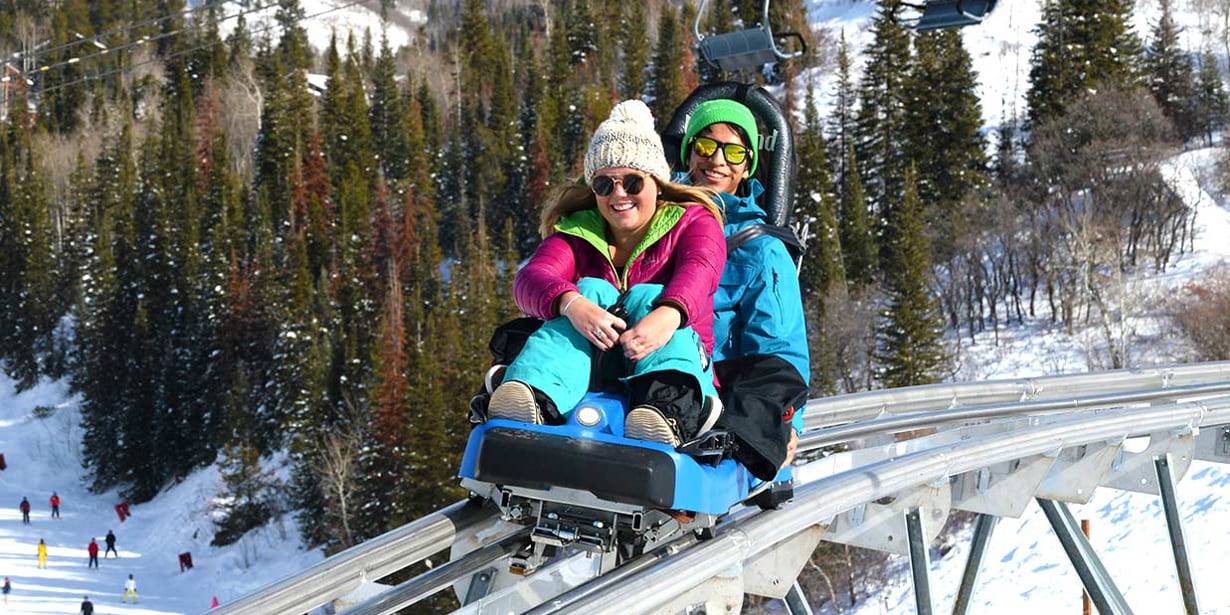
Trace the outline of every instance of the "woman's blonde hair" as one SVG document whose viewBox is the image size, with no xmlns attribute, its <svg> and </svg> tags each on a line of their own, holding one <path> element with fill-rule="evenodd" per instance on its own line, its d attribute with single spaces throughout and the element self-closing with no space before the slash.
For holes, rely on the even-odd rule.
<svg viewBox="0 0 1230 615">
<path fill-rule="evenodd" d="M 579 178 L 573 183 L 566 185 L 555 193 L 544 208 L 541 215 L 539 231 L 544 238 L 555 232 L 555 226 L 565 216 L 574 212 L 597 207 L 596 197 L 591 188 Z M 659 207 L 666 203 L 672 203 L 683 206 L 699 206 L 707 210 L 720 223 L 724 222 L 721 210 L 716 204 L 717 193 L 711 189 L 675 183 L 659 179 L 655 176 L 646 174 L 646 178 L 652 179 L 657 186 L 658 196 L 657 203 Z M 646 185 L 643 190 L 652 188 Z"/>
</svg>

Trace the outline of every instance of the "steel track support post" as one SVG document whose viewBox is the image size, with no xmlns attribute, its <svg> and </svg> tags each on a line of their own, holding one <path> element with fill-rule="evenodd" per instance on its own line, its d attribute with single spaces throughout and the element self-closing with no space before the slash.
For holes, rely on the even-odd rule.
<svg viewBox="0 0 1230 615">
<path fill-rule="evenodd" d="M 917 615 L 931 615 L 932 611 L 929 582 L 929 575 L 928 546 L 925 539 L 919 509 L 915 507 L 909 509 L 906 515 L 906 524 L 911 568 Z"/>
<path fill-rule="evenodd" d="M 799 581 L 796 579 L 785 597 L 783 601 L 789 615 L 813 615 L 813 611 L 808 603 L 802 590 Z"/>
<path fill-rule="evenodd" d="M 1154 458 L 1154 464 L 1158 480 L 1158 485 L 1176 566 L 1178 578 L 1187 615 L 1198 615 L 1199 609 L 1181 519 L 1178 508 L 1175 487 L 1167 454 Z"/>
<path fill-rule="evenodd" d="M 1130 615 L 1132 611 L 1081 530 L 1079 525 L 1065 503 L 1041 498 L 1035 499 L 1047 517 L 1092 601 L 1102 615 Z"/>
<path fill-rule="evenodd" d="M 979 514 L 976 520 L 974 531 L 971 541 L 970 553 L 963 573 L 961 582 L 953 608 L 953 615 L 965 615 L 969 608 L 977 578 L 994 527 L 998 519 L 995 515 Z"/>
</svg>

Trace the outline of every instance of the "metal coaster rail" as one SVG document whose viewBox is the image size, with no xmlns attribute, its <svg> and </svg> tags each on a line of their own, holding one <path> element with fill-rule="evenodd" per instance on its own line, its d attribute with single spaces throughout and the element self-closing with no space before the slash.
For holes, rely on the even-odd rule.
<svg viewBox="0 0 1230 615">
<path fill-rule="evenodd" d="M 1176 481 L 1193 457 L 1230 463 L 1230 458 L 1211 452 L 1216 437 L 1230 437 L 1230 430 L 1207 429 L 1230 424 L 1230 362 L 1223 362 L 1010 380 L 947 384 L 860 393 L 809 401 L 801 450 L 811 451 L 843 441 L 865 446 L 800 465 L 794 501 L 779 510 L 763 512 L 749 508 L 733 511 L 706 541 L 690 536 L 637 558 L 605 576 L 552 585 L 534 574 L 501 595 L 463 607 L 459 612 L 473 613 L 517 610 L 540 614 L 562 612 L 611 613 L 642 612 L 677 606 L 685 593 L 702 587 L 818 527 L 830 533 L 871 503 L 943 485 L 944 498 L 959 476 L 986 473 L 993 465 L 1038 457 L 1056 459 L 1105 445 L 1122 471 L 1124 454 L 1119 445 L 1132 436 L 1151 436 L 1152 446 L 1145 454 L 1176 455 Z M 342 612 L 351 615 L 389 614 L 435 591 L 469 578 L 484 565 L 506 565 L 508 529 L 500 530 L 490 507 L 460 501 L 440 511 L 333 556 L 304 571 L 213 610 L 209 613 L 300 613 L 350 593 L 360 585 L 408 567 L 474 533 L 489 533 L 487 546 L 453 566 L 445 564 Z M 897 442 L 893 434 L 908 429 L 926 429 L 931 435 Z M 1112 477 L 1108 460 L 1095 484 L 1124 483 L 1127 477 Z M 1167 481 L 1159 481 L 1133 490 L 1163 490 Z M 1079 471 L 1057 462 L 1051 474 Z M 1036 495 L 1018 492 L 1018 499 Z"/>
</svg>

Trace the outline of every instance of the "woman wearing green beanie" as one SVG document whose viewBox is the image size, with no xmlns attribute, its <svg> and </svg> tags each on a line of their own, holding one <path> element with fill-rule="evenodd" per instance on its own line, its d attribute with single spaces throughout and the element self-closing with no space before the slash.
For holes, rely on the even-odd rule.
<svg viewBox="0 0 1230 615">
<path fill-rule="evenodd" d="M 782 241 L 763 235 L 742 245 L 729 255 L 714 300 L 715 369 L 719 379 L 724 410 L 717 423 L 733 435 L 737 446 L 733 456 L 758 477 L 768 481 L 793 458 L 808 391 L 809 357 L 797 268 Z M 756 201 L 765 190 L 754 176 L 758 162 L 759 128 L 750 108 L 732 99 L 715 99 L 698 104 L 687 119 L 680 159 L 687 163 L 687 178 L 693 185 L 713 189 L 725 216 L 724 231 L 727 237 L 748 226 L 771 223 L 767 213 Z"/>
</svg>

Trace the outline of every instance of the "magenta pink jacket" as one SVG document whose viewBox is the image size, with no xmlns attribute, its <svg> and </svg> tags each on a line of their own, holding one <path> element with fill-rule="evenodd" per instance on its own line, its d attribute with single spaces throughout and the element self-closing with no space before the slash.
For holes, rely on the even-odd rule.
<svg viewBox="0 0 1230 615">
<path fill-rule="evenodd" d="M 708 354 L 713 352 L 713 299 L 726 259 L 726 245 L 721 223 L 701 206 L 662 205 L 646 235 L 627 263 L 621 280 L 609 256 L 609 249 L 604 233 L 605 223 L 596 209 L 581 210 L 564 217 L 556 226 L 556 232 L 546 238 L 515 278 L 514 295 L 519 308 L 528 315 L 544 319 L 559 317 L 557 299 L 563 292 L 578 290 L 575 282 L 584 277 L 604 279 L 622 291 L 636 284 L 655 283 L 665 287 L 658 302 L 672 302 L 684 308 L 685 324 L 691 326 L 700 337 Z"/>
</svg>

